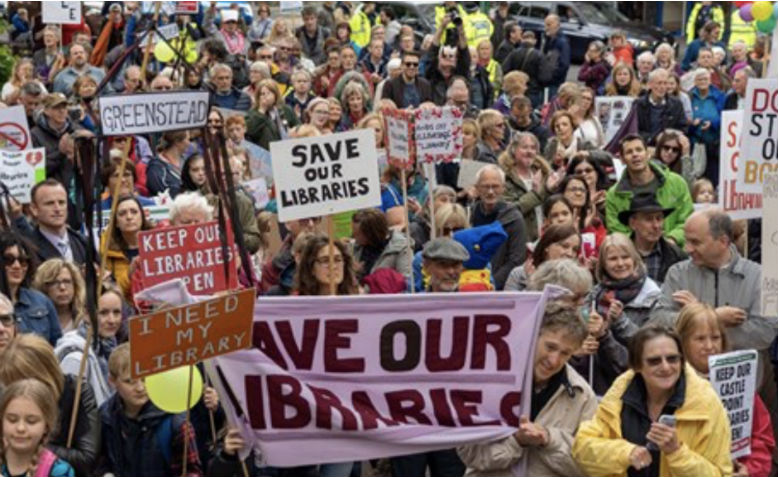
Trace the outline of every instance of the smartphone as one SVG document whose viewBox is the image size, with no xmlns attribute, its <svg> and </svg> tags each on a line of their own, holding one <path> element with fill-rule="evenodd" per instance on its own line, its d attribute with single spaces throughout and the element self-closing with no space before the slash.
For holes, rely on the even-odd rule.
<svg viewBox="0 0 778 477">
<path fill-rule="evenodd" d="M 674 428 L 676 425 L 676 417 L 673 415 L 669 415 L 663 414 L 658 418 L 658 423 Z M 646 446 L 647 449 L 651 451 L 658 451 L 659 449 L 657 445 L 653 442 L 649 441 Z"/>
</svg>

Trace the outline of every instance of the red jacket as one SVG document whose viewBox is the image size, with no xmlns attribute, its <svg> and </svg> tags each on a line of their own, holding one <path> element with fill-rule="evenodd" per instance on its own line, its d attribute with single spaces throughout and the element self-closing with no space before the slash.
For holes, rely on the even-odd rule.
<svg viewBox="0 0 778 477">
<path fill-rule="evenodd" d="M 771 457 L 775 446 L 775 442 L 770 415 L 765 405 L 757 393 L 754 399 L 753 418 L 751 440 L 751 455 L 737 459 L 738 462 L 746 465 L 750 477 L 767 477 L 770 473 L 772 461 Z"/>
</svg>

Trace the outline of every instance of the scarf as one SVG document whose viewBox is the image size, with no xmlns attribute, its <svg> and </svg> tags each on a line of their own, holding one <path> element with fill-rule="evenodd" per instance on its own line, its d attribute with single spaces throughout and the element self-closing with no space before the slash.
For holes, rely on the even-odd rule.
<svg viewBox="0 0 778 477">
<path fill-rule="evenodd" d="M 243 54 L 245 47 L 245 38 L 240 32 L 236 32 L 232 37 L 223 27 L 220 31 L 221 33 L 228 51 L 231 54 Z"/>
<path fill-rule="evenodd" d="M 643 286 L 647 277 L 646 272 L 640 273 L 636 272 L 629 277 L 619 280 L 614 280 L 606 276 L 603 277 L 600 283 L 600 288 L 595 297 L 595 303 L 597 308 L 597 312 L 604 317 L 607 316 L 608 311 L 613 300 L 617 300 L 626 305 L 636 298 Z"/>
</svg>

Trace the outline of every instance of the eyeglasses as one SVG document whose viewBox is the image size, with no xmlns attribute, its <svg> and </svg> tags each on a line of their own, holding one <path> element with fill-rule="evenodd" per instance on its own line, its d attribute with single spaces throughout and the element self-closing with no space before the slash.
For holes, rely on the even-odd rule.
<svg viewBox="0 0 778 477">
<path fill-rule="evenodd" d="M 9 314 L 0 314 L 0 323 L 3 327 L 8 328 L 14 326 L 17 322 L 18 320 L 15 314 L 11 313 Z"/>
<path fill-rule="evenodd" d="M 493 191 L 498 192 L 502 189 L 503 185 L 490 185 L 485 184 L 481 185 L 477 185 L 477 188 L 482 191 L 487 192 Z"/>
<path fill-rule="evenodd" d="M 23 256 L 7 255 L 3 255 L 3 260 L 6 266 L 13 266 L 14 262 L 18 262 L 21 267 L 25 267 L 28 266 L 30 260 L 29 257 Z"/>
<path fill-rule="evenodd" d="M 681 148 L 675 146 L 665 145 L 664 145 L 660 148 L 664 151 L 666 151 L 676 153 L 676 154 L 681 152 Z"/>
<path fill-rule="evenodd" d="M 316 258 L 314 262 L 319 265 L 326 267 L 330 266 L 329 265 L 329 256 Z M 333 257 L 333 265 L 341 265 L 344 263 L 344 259 L 342 255 L 338 255 Z"/>
<path fill-rule="evenodd" d="M 61 280 L 54 280 L 46 282 L 45 285 L 49 288 L 58 288 L 62 286 L 68 288 L 72 287 L 74 282 L 70 279 L 63 279 Z"/>
<path fill-rule="evenodd" d="M 651 357 L 645 358 L 645 361 L 648 366 L 653 367 L 659 366 L 663 360 L 670 365 L 674 365 L 679 364 L 681 360 L 681 357 L 678 353 L 673 355 Z"/>
<path fill-rule="evenodd" d="M 415 68 L 419 66 L 419 63 L 417 62 L 406 62 L 405 61 L 404 66 L 411 68 Z"/>
</svg>

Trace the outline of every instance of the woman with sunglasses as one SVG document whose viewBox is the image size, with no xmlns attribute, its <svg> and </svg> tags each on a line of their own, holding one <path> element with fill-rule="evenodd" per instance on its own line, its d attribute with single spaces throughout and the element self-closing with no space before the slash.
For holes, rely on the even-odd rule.
<svg viewBox="0 0 778 477">
<path fill-rule="evenodd" d="M 650 477 L 672 475 L 695 475 L 713 477 L 731 475 L 733 469 L 730 454 L 730 431 L 727 413 L 712 387 L 689 366 L 686 367 L 681 339 L 672 329 L 650 325 L 638 331 L 630 342 L 629 353 L 630 370 L 618 377 L 600 403 L 593 419 L 585 422 L 579 428 L 572 449 L 572 455 L 585 475 L 625 475 Z"/>
<path fill-rule="evenodd" d="M 709 379 L 709 357 L 729 351 L 727 336 L 725 326 L 718 318 L 715 310 L 706 304 L 697 302 L 684 307 L 678 317 L 675 328 L 680 337 L 685 355 L 689 363 L 702 378 Z M 735 468 L 734 477 L 767 477 L 770 473 L 772 461 L 771 456 L 775 447 L 775 441 L 769 413 L 758 393 L 754 393 L 753 420 L 750 445 L 751 449 L 750 455 L 739 458 L 733 464 Z"/>
<path fill-rule="evenodd" d="M 62 331 L 56 310 L 51 300 L 44 294 L 30 287 L 31 277 L 34 276 L 37 264 L 34 260 L 35 255 L 31 247 L 24 239 L 13 232 L 5 231 L 0 234 L 0 262 L 3 267 L 3 273 L 0 273 L 0 292 L 8 296 L 14 305 L 14 313 L 18 319 L 18 331 L 35 333 L 47 340 L 53 346 L 62 335 Z"/>
<path fill-rule="evenodd" d="M 672 171 L 680 175 L 686 180 L 690 187 L 693 182 L 703 176 L 706 166 L 706 156 L 690 157 L 690 140 L 681 132 L 676 130 L 668 129 L 663 132 L 658 136 L 654 153 L 654 159 L 659 161 L 664 164 Z"/>
</svg>

